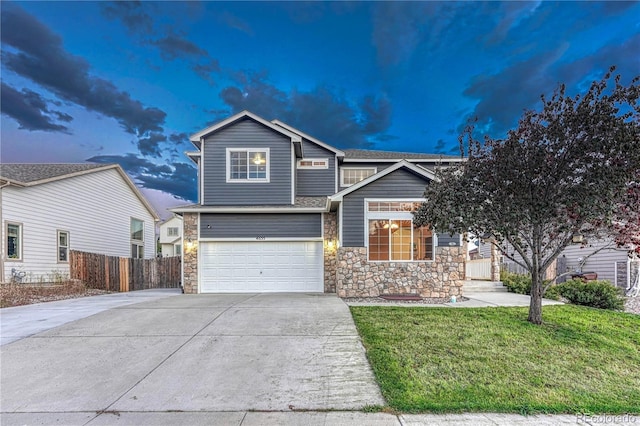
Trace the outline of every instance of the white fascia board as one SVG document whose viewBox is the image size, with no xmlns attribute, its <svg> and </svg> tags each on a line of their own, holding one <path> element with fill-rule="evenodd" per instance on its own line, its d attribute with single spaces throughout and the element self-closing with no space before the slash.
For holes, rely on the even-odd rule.
<svg viewBox="0 0 640 426">
<path fill-rule="evenodd" d="M 413 171 L 418 174 L 431 180 L 437 180 L 435 174 L 429 170 L 410 163 L 405 160 L 401 160 L 393 165 L 339 192 L 330 197 L 332 201 L 342 201 L 344 196 L 361 188 L 403 167 Z"/>
<path fill-rule="evenodd" d="M 256 240 L 256 237 L 213 237 L 211 238 L 200 238 L 198 242 L 255 242 L 259 244 L 263 242 L 276 241 L 276 242 L 283 241 L 293 241 L 308 242 L 306 241 L 322 242 L 324 237 L 267 237 L 263 240 Z"/>
<path fill-rule="evenodd" d="M 198 151 L 185 151 L 184 153 L 194 164 L 198 165 L 198 162 L 201 156 L 201 153 Z"/>
<path fill-rule="evenodd" d="M 344 157 L 344 152 L 321 141 L 311 136 L 288 125 L 284 123 L 279 120 L 273 120 L 272 123 L 285 129 L 291 132 L 295 133 L 312 142 L 313 143 L 318 145 L 336 154 L 337 156 Z"/>
<path fill-rule="evenodd" d="M 243 118 L 248 117 L 263 125 L 276 131 L 290 138 L 292 142 L 301 142 L 301 138 L 300 136 L 270 122 L 246 110 L 239 113 L 198 132 L 190 136 L 190 140 L 197 143 L 201 141 L 201 139 L 214 132 L 229 125 L 230 124 Z"/>
<path fill-rule="evenodd" d="M 379 162 L 384 163 L 404 161 L 414 163 L 418 162 L 427 163 L 456 162 L 466 162 L 468 158 L 454 158 L 450 159 L 446 158 L 426 159 L 415 158 L 397 159 L 372 159 L 354 158 L 346 159 L 346 158 L 342 160 L 345 163 L 350 162 L 355 163 L 366 162 Z"/>
<path fill-rule="evenodd" d="M 200 206 L 202 207 L 182 208 L 178 207 L 167 210 L 176 213 L 188 213 L 192 212 L 203 213 L 234 213 L 238 214 L 253 213 L 323 213 L 328 211 L 327 207 L 299 208 L 288 208 L 268 207 L 254 208 L 220 207 L 216 207 Z"/>
</svg>

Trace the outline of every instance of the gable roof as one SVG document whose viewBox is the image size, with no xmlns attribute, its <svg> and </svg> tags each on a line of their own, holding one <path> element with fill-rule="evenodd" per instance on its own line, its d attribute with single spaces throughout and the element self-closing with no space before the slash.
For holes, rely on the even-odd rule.
<svg viewBox="0 0 640 426">
<path fill-rule="evenodd" d="M 54 164 L 10 163 L 12 164 L 0 164 L 0 179 L 22 186 L 37 184 L 43 181 L 50 181 L 69 177 L 90 172 L 96 171 L 96 169 L 107 169 L 113 167 L 113 165 L 97 164 L 91 164 L 87 163 L 81 164 L 63 164 L 65 163 Z"/>
<path fill-rule="evenodd" d="M 306 139 L 328 150 L 333 152 L 340 157 L 344 157 L 345 153 L 342 151 L 315 138 L 286 124 L 277 119 L 272 121 L 272 123 L 282 127 L 301 136 Z"/>
<path fill-rule="evenodd" d="M 330 197 L 331 201 L 342 201 L 343 197 L 397 170 L 401 168 L 405 168 L 417 174 L 430 180 L 437 180 L 434 172 L 419 166 L 412 164 L 405 160 L 401 160 L 393 165 L 343 190 Z"/>
<path fill-rule="evenodd" d="M 396 161 L 406 160 L 410 161 L 421 160 L 427 160 L 436 161 L 440 160 L 449 162 L 452 161 L 466 161 L 459 156 L 436 154 L 401 152 L 372 150 L 354 149 L 349 149 L 344 151 L 345 156 L 344 161 Z"/>
<path fill-rule="evenodd" d="M 245 110 L 196 133 L 190 136 L 190 141 L 199 148 L 199 146 L 201 139 L 234 123 L 245 118 L 249 118 L 265 126 L 290 138 L 292 142 L 301 142 L 301 136 L 291 132 L 282 127 L 272 123 L 250 112 Z"/>
<path fill-rule="evenodd" d="M 155 210 L 130 178 L 118 164 L 65 163 L 2 163 L 0 166 L 0 182 L 4 182 L 9 185 L 20 187 L 29 187 L 92 173 L 113 169 L 117 171 L 132 191 L 154 218 L 158 222 L 159 217 Z"/>
</svg>

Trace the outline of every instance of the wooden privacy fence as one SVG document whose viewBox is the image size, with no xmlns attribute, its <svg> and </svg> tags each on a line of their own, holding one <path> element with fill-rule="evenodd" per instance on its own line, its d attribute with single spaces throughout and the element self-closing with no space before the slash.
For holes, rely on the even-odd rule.
<svg viewBox="0 0 640 426">
<path fill-rule="evenodd" d="M 117 257 L 71 250 L 69 258 L 70 262 L 70 279 L 79 279 L 91 288 L 100 289 L 117 292 L 121 292 L 157 288 L 176 288 L 180 287 L 181 274 L 180 257 L 163 257 L 148 259 L 137 259 Z"/>
</svg>

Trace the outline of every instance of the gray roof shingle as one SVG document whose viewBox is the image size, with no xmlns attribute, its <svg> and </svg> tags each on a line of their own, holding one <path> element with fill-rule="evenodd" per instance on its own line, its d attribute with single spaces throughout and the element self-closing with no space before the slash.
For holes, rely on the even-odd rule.
<svg viewBox="0 0 640 426">
<path fill-rule="evenodd" d="M 455 156 L 439 154 L 415 153 L 372 150 L 349 149 L 344 151 L 345 155 L 344 159 L 361 159 L 365 160 L 369 159 L 376 160 L 399 160 L 403 159 L 412 160 L 420 159 L 429 160 L 436 160 L 443 159 L 441 160 L 459 159 L 461 156 Z"/>
<path fill-rule="evenodd" d="M 324 196 L 319 197 L 295 197 L 295 205 L 247 205 L 211 206 L 207 205 L 203 206 L 199 204 L 193 204 L 181 206 L 176 206 L 175 209 L 180 211 L 189 210 L 197 210 L 205 208 L 220 209 L 234 209 L 243 210 L 262 209 L 266 208 L 273 209 L 307 209 L 311 208 L 316 209 L 324 209 L 327 205 L 328 197 Z"/>
<path fill-rule="evenodd" d="M 25 163 L 14 163 L 8 164 L 4 163 L 0 165 L 0 178 L 22 183 L 26 184 L 43 180 L 55 178 L 60 178 L 65 176 L 93 169 L 106 167 L 108 164 L 72 163 L 49 163 L 45 164 Z"/>
</svg>

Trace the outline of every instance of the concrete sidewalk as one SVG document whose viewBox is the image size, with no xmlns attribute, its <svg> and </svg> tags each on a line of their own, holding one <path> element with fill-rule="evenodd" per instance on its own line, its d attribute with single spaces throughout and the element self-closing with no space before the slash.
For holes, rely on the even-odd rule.
<svg viewBox="0 0 640 426">
<path fill-rule="evenodd" d="M 468 300 L 464 301 L 460 301 L 436 304 L 418 303 L 395 301 L 346 301 L 347 305 L 360 306 L 393 306 L 416 307 L 423 307 L 440 308 L 445 307 L 464 308 L 487 307 L 528 307 L 530 303 L 530 296 L 521 294 L 502 292 L 471 292 L 463 294 Z M 558 305 L 564 303 L 548 299 L 543 299 L 542 306 L 551 305 Z"/>
<path fill-rule="evenodd" d="M 221 412 L 200 411 L 190 412 L 133 412 L 114 411 L 105 413 L 87 412 L 43 413 L 2 413 L 2 426 L 23 425 L 41 425 L 62 424 L 70 426 L 142 425 L 149 426 L 171 425 L 209 426 L 213 425 L 228 426 L 337 426 L 345 425 L 392 426 L 420 426 L 424 425 L 443 426 L 543 426 L 589 424 L 575 415 L 543 415 L 525 416 L 513 414 L 490 413 L 472 414 L 452 414 L 440 415 L 432 414 L 398 415 L 383 413 L 366 413 L 354 411 L 302 412 L 257 412 L 253 411 Z"/>
<path fill-rule="evenodd" d="M 177 295 L 181 294 L 181 289 L 154 289 L 120 293 L 113 293 L 102 295 L 77 298 L 12 307 L 0 309 L 0 346 L 5 344 L 10 343 L 89 316 L 114 308 Z"/>
</svg>

